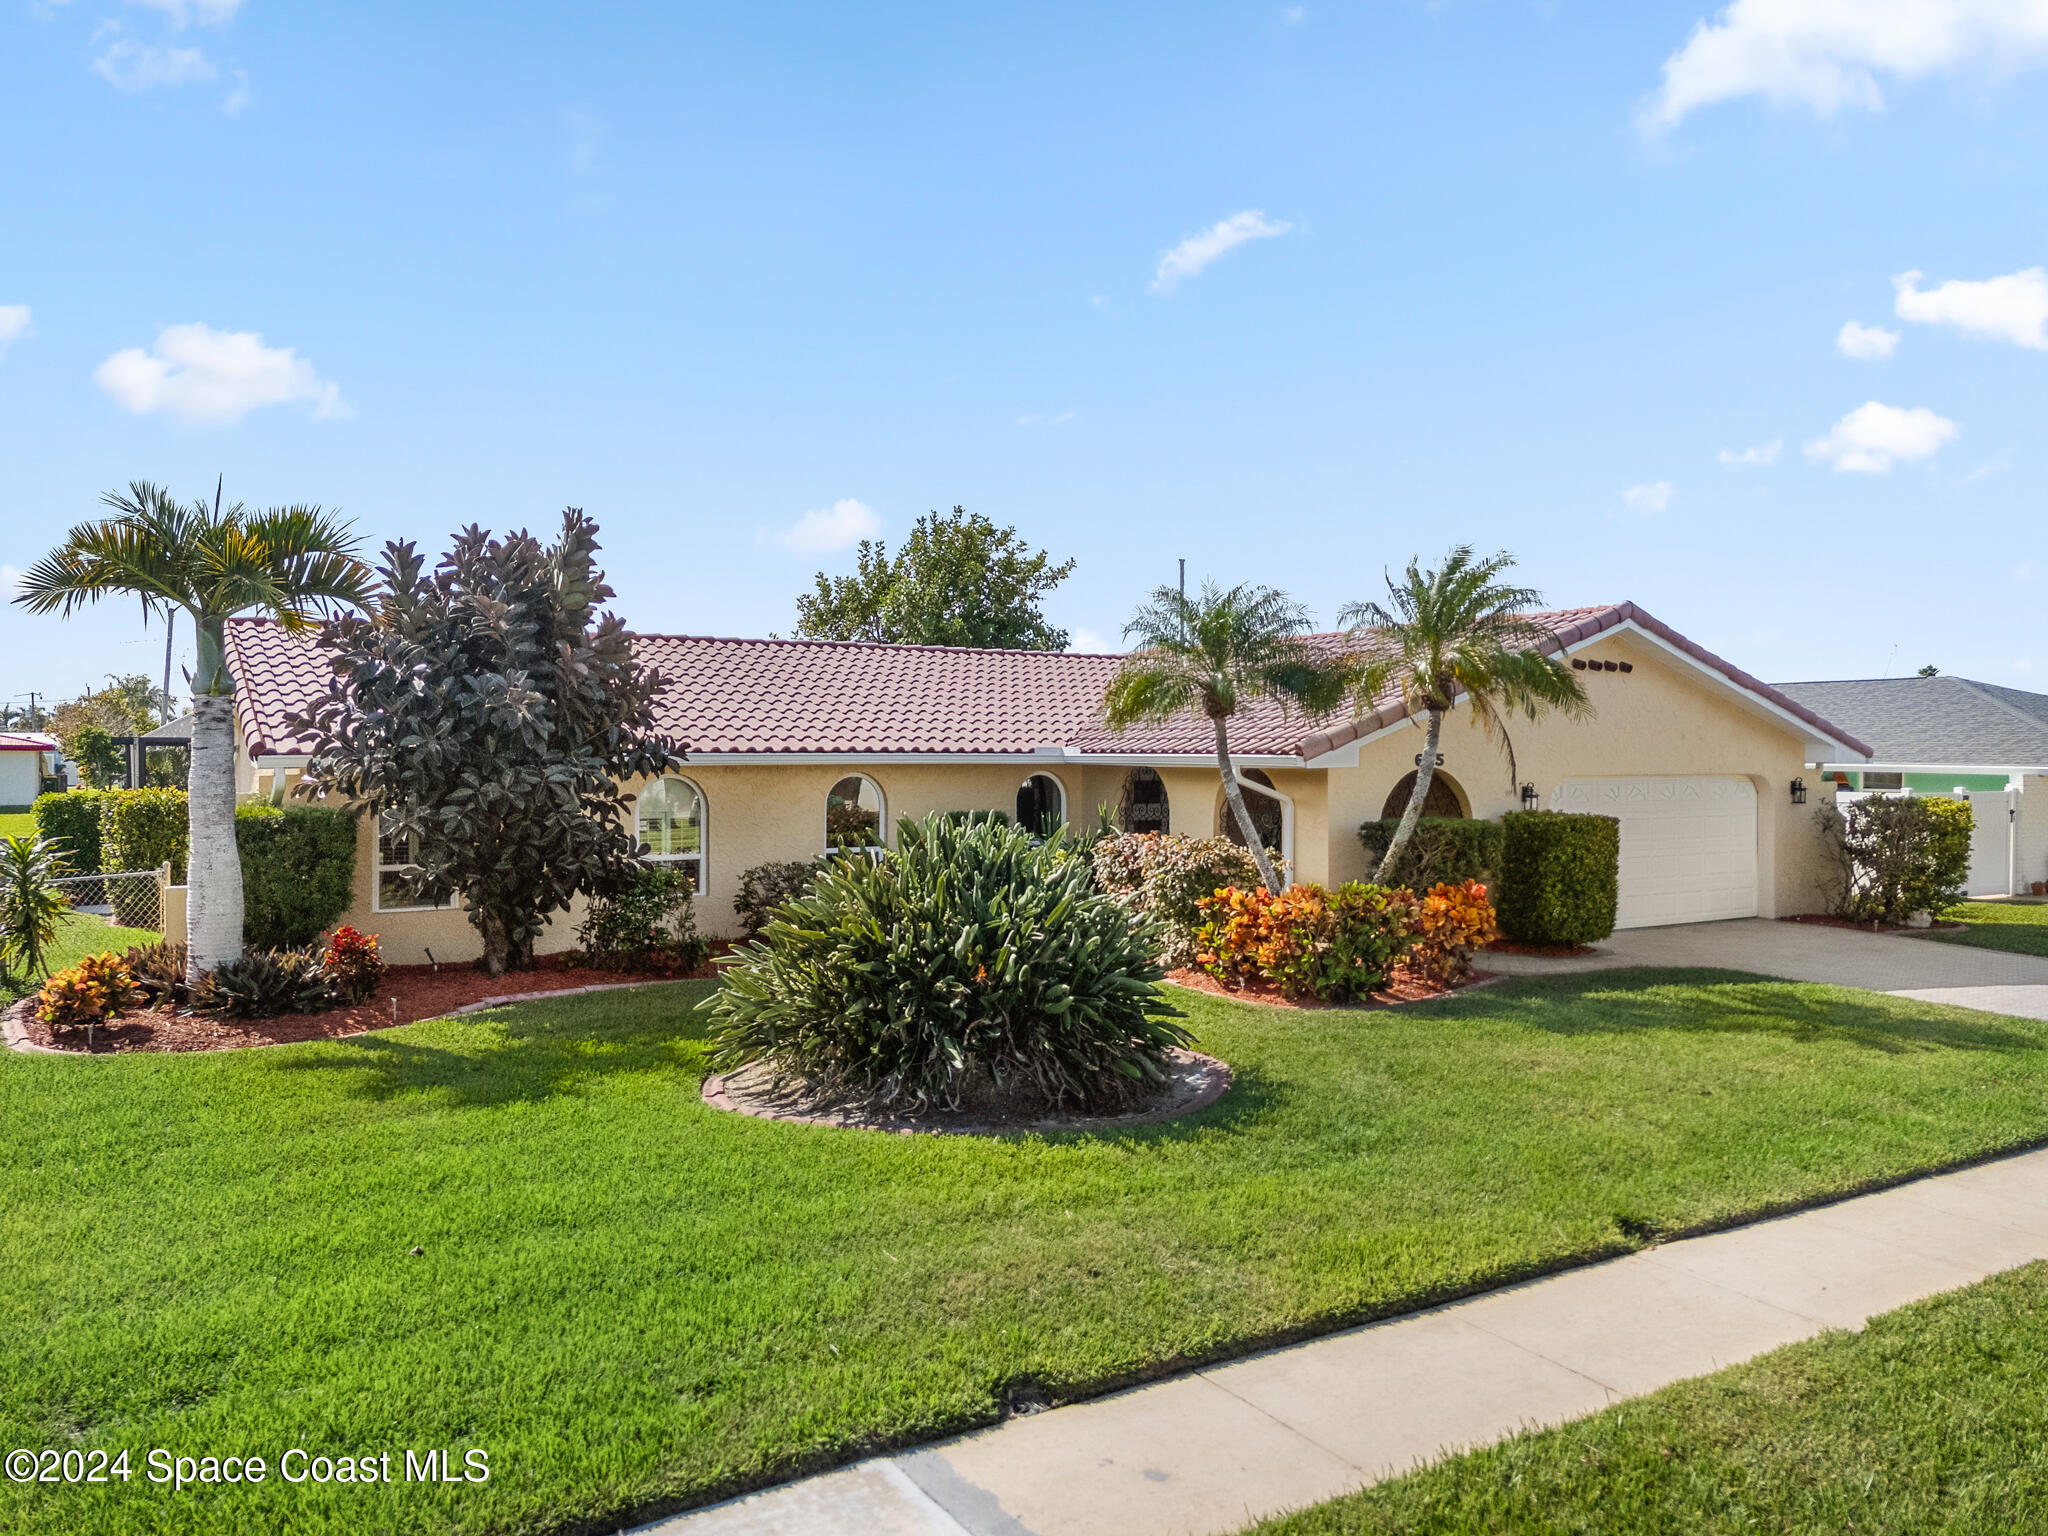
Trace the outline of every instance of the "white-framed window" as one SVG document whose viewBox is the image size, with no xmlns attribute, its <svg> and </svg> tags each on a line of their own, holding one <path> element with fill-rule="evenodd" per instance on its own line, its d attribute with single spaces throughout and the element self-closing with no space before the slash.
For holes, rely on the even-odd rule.
<svg viewBox="0 0 2048 1536">
<path fill-rule="evenodd" d="M 1016 822 L 1020 827 L 1038 837 L 1049 838 L 1066 823 L 1065 791 L 1060 779 L 1048 774 L 1034 774 L 1024 781 L 1017 793 L 1015 807 Z"/>
<path fill-rule="evenodd" d="M 880 851 L 885 845 L 885 802 L 879 786 L 863 773 L 844 776 L 833 785 L 827 796 L 824 821 L 824 847 L 827 852 L 849 850 Z"/>
<path fill-rule="evenodd" d="M 453 894 L 438 901 L 425 900 L 415 892 L 406 877 L 419 869 L 417 834 L 400 834 L 395 828 L 396 814 L 387 810 L 380 815 L 373 873 L 373 911 L 379 913 L 452 909 L 458 904 Z"/>
<path fill-rule="evenodd" d="M 705 891 L 707 828 L 706 801 L 701 790 L 691 781 L 678 777 L 666 777 L 650 783 L 641 793 L 636 804 L 636 833 L 643 861 L 680 866 L 688 873 L 693 891 Z"/>
<path fill-rule="evenodd" d="M 1898 791 L 1904 788 L 1902 771 L 1886 772 L 1877 772 L 1865 771 L 1861 776 L 1861 788 L 1866 791 Z"/>
</svg>

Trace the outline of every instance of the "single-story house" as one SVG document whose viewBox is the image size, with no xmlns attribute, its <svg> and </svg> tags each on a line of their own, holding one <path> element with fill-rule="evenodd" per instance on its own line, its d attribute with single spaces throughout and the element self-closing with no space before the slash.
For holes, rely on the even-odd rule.
<svg viewBox="0 0 2048 1536">
<path fill-rule="evenodd" d="M 56 737 L 40 732 L 0 732 L 0 807 L 27 807 L 42 793 L 45 778 L 56 776 L 61 770 L 61 749 Z"/>
<path fill-rule="evenodd" d="M 1785 683 L 1777 689 L 1800 704 L 1844 725 L 1873 749 L 1867 762 L 1825 762 L 1821 768 L 1846 791 L 1955 795 L 1969 800 L 1976 815 L 1969 888 L 1972 895 L 2024 894 L 2035 881 L 2048 881 L 2048 696 L 1956 677 L 1938 676 Z"/>
<path fill-rule="evenodd" d="M 1230 835 L 1208 721 L 1193 716 L 1113 734 L 1096 713 L 1119 656 L 801 641 L 643 635 L 640 651 L 669 681 L 656 706 L 659 728 L 688 747 L 688 764 L 658 782 L 626 785 L 647 857 L 688 868 L 700 890 L 699 927 L 711 935 L 735 931 L 732 902 L 745 869 L 841 846 L 889 843 L 897 820 L 939 810 L 1000 809 L 1037 827 L 1092 828 L 1103 806 L 1124 829 Z M 1460 705 L 1446 724 L 1430 813 L 1491 818 L 1526 805 L 1611 814 L 1622 820 L 1621 924 L 1631 926 L 1813 911 L 1826 865 L 1812 805 L 1825 797 L 1809 764 L 1865 757 L 1864 745 L 1817 713 L 1689 641 L 1630 603 L 1533 615 L 1582 677 L 1596 713 L 1581 722 L 1554 715 L 1513 728 L 1520 782 Z M 1262 700 L 1231 721 L 1235 764 L 1267 837 L 1301 880 L 1330 883 L 1369 876 L 1359 825 L 1401 811 L 1412 785 L 1423 735 L 1391 695 L 1364 717 L 1305 720 Z M 301 775 L 310 745 L 288 723 L 321 693 L 327 673 L 317 650 L 262 620 L 230 622 L 225 652 L 236 684 L 239 790 L 263 795 Z M 475 956 L 479 945 L 459 910 L 419 910 L 402 892 L 408 849 L 364 826 L 352 924 L 379 933 L 392 961 Z M 543 950 L 573 944 L 574 916 L 556 923 Z"/>
</svg>

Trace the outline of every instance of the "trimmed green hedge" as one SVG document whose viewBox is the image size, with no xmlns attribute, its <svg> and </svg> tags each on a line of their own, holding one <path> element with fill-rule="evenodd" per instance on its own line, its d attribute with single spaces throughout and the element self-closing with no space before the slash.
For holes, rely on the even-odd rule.
<svg viewBox="0 0 2048 1536">
<path fill-rule="evenodd" d="M 187 795 L 183 790 L 163 788 L 106 791 L 101 798 L 100 823 L 102 868 L 121 871 L 153 869 L 170 862 L 172 883 L 180 885 L 185 881 L 189 839 Z"/>
<path fill-rule="evenodd" d="M 1613 817 L 1545 811 L 1509 812 L 1502 820 L 1502 850 L 1499 890 L 1494 894 L 1499 925 L 1508 939 L 1529 943 L 1591 944 L 1612 934 L 1617 910 L 1620 821 Z"/>
<path fill-rule="evenodd" d="M 101 804 L 106 792 L 88 789 L 79 789 L 58 793 L 43 794 L 33 803 L 38 834 L 59 844 L 68 872 L 72 874 L 96 874 L 102 871 Z"/>
<path fill-rule="evenodd" d="M 282 948 L 309 945 L 345 913 L 351 904 L 357 848 L 356 817 L 350 812 L 329 807 L 249 805 L 237 809 L 236 832 L 244 883 L 244 935 L 252 947 Z"/>
<path fill-rule="evenodd" d="M 1496 883 L 1502 862 L 1502 828 L 1499 822 L 1472 819 L 1422 817 L 1385 884 L 1401 885 L 1422 893 L 1439 883 L 1461 884 L 1474 879 L 1491 886 Z M 1368 876 L 1371 880 L 1399 824 L 1399 817 L 1363 822 L 1357 833 L 1368 859 Z"/>
</svg>

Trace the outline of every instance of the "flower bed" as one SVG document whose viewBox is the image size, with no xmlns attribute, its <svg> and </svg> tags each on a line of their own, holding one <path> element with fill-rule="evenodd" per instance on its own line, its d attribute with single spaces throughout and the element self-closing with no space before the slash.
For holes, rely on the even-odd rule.
<svg viewBox="0 0 2048 1536">
<path fill-rule="evenodd" d="M 1495 979 L 1475 973 L 1459 983 L 1447 984 L 1434 980 L 1411 967 L 1396 965 L 1383 983 L 1368 993 L 1348 1002 L 1326 1001 L 1307 996 L 1288 997 L 1275 982 L 1256 975 L 1239 984 L 1225 983 L 1196 966 L 1169 971 L 1167 979 L 1185 988 L 1236 1001 L 1254 1002 L 1282 1008 L 1310 1010 L 1386 1008 L 1441 996 Z"/>
<path fill-rule="evenodd" d="M 542 956 L 534 970 L 490 977 L 465 964 L 389 967 L 375 996 L 363 1004 L 257 1020 L 234 1021 L 157 1009 L 132 1012 L 94 1030 L 90 1054 L 142 1051 L 171 1052 L 209 1051 L 344 1037 L 441 1016 L 488 998 L 709 976 L 709 965 L 687 973 L 605 971 L 581 964 L 578 956 Z M 32 1043 L 69 1054 L 88 1054 L 84 1040 L 68 1032 L 59 1038 L 33 1014 L 32 998 L 16 1008 L 15 1019 Z"/>
</svg>

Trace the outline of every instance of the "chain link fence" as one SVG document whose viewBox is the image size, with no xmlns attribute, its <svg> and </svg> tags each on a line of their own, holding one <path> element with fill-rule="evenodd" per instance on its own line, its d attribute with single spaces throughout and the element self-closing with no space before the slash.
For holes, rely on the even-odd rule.
<svg viewBox="0 0 2048 1536">
<path fill-rule="evenodd" d="M 52 882 L 79 913 L 104 917 L 109 925 L 163 932 L 162 887 L 166 874 L 162 869 L 64 877 Z"/>
</svg>

